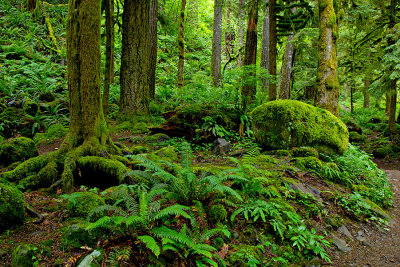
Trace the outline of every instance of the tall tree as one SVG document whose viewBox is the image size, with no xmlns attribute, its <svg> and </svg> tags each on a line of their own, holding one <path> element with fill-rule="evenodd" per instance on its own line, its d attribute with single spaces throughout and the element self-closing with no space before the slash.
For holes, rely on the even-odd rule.
<svg viewBox="0 0 400 267">
<path fill-rule="evenodd" d="M 243 21 L 245 5 L 245 0 L 239 0 L 238 20 L 238 51 L 239 49 L 238 58 L 238 67 L 241 67 L 243 64 L 243 57 L 241 51 L 242 48 L 244 43 L 244 25 Z"/>
<path fill-rule="evenodd" d="M 113 83 L 114 75 L 114 23 L 113 19 L 114 9 L 114 0 L 104 0 L 105 4 L 105 16 L 106 48 L 106 58 L 105 65 L 104 82 L 103 103 L 102 101 L 103 106 L 103 110 L 105 118 L 107 118 L 108 107 L 109 99 L 109 94 L 110 84 Z"/>
<path fill-rule="evenodd" d="M 269 62 L 269 74 L 273 77 L 274 81 L 269 83 L 269 100 L 271 101 L 276 99 L 277 95 L 276 88 L 277 88 L 275 80 L 276 80 L 276 67 L 277 47 L 276 49 L 277 41 L 276 16 L 276 12 L 275 10 L 276 4 L 276 0 L 269 0 L 268 6 L 269 8 L 269 58 L 268 56 Z"/>
<path fill-rule="evenodd" d="M 150 98 L 154 98 L 155 94 L 156 67 L 157 59 L 157 34 L 158 12 L 158 0 L 151 0 L 149 19 L 149 94 Z"/>
<path fill-rule="evenodd" d="M 338 117 L 339 114 L 338 100 L 339 96 L 339 82 L 337 74 L 337 61 L 336 40 L 338 36 L 338 28 L 333 4 L 333 0 L 318 0 L 319 12 L 319 48 L 318 81 L 318 89 L 317 89 L 315 102 L 316 106 L 323 108 L 331 112 Z"/>
<path fill-rule="evenodd" d="M 398 137 L 397 137 L 395 125 L 396 115 L 397 94 L 397 90 L 396 86 L 397 82 L 397 78 L 390 77 L 390 85 L 388 94 L 390 99 L 389 106 L 389 130 L 392 141 L 399 143 Z M 395 31 L 396 17 L 396 8 L 397 0 L 391 0 L 390 2 L 389 21 L 389 25 L 390 29 L 394 32 Z M 395 41 L 392 35 L 388 37 L 387 41 L 388 47 L 393 47 Z M 391 73 L 395 69 L 391 66 L 389 70 Z"/>
<path fill-rule="evenodd" d="M 269 71 L 269 18 L 269 11 L 268 4 L 269 6 L 268 0 L 264 0 L 263 2 L 264 12 L 263 26 L 262 37 L 261 60 L 260 64 L 262 69 L 264 69 L 267 74 Z M 268 76 L 266 76 L 262 75 L 261 77 L 263 90 L 262 90 L 265 94 L 266 95 L 268 91 L 269 85 L 269 81 Z"/>
<path fill-rule="evenodd" d="M 186 0 L 181 0 L 180 22 L 178 37 L 179 56 L 178 67 L 178 88 L 181 89 L 183 88 L 184 65 L 185 53 L 184 34 L 185 18 Z"/>
<path fill-rule="evenodd" d="M 220 85 L 221 73 L 221 53 L 222 47 L 221 49 L 222 37 L 222 30 L 221 23 L 222 25 L 223 4 L 223 0 L 214 0 L 214 18 L 213 33 L 212 50 L 211 73 L 212 73 L 213 81 L 214 86 L 218 87 Z"/>
<path fill-rule="evenodd" d="M 150 1 L 146 0 L 124 0 L 124 9 L 122 17 L 122 50 L 120 76 L 121 91 L 120 100 L 120 113 L 125 116 L 148 114 L 149 82 L 148 76 L 149 72 L 149 23 Z"/>
<path fill-rule="evenodd" d="M 294 45 L 292 41 L 293 39 L 293 35 L 290 35 L 287 40 L 287 44 L 285 48 L 285 52 L 283 58 L 281 70 L 281 73 L 278 86 L 279 98 L 280 99 L 290 99 L 291 82 L 292 78 L 292 69 L 294 61 L 295 51 Z"/>
<path fill-rule="evenodd" d="M 244 83 L 242 87 L 242 101 L 243 109 L 245 110 L 247 106 L 254 98 L 256 91 L 256 81 L 255 77 L 256 73 L 255 69 L 257 48 L 257 30 L 258 12 L 258 8 L 259 0 L 251 0 L 249 3 L 249 11 L 247 28 L 246 37 L 246 42 L 244 62 L 244 66 L 248 66 L 245 70 L 245 77 L 243 77 Z"/>
</svg>

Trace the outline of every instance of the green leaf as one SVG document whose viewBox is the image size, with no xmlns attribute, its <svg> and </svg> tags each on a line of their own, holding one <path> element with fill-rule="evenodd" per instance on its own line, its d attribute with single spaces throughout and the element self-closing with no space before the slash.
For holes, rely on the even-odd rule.
<svg viewBox="0 0 400 267">
<path fill-rule="evenodd" d="M 144 236 L 138 236 L 137 238 L 145 244 L 147 248 L 148 248 L 156 255 L 157 259 L 160 254 L 160 248 L 159 246 L 153 237 L 146 235 Z"/>
</svg>

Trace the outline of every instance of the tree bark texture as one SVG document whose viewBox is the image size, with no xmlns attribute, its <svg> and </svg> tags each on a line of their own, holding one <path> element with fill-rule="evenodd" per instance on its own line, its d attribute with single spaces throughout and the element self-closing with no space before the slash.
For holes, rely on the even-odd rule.
<svg viewBox="0 0 400 267">
<path fill-rule="evenodd" d="M 124 0 L 124 11 L 122 17 L 122 51 L 120 77 L 121 90 L 120 101 L 120 113 L 124 116 L 139 115 L 148 114 L 149 82 L 148 74 L 149 68 L 149 21 L 150 1 L 146 0 Z"/>
<path fill-rule="evenodd" d="M 399 143 L 399 138 L 397 132 L 396 134 L 396 129 L 395 125 L 396 117 L 397 94 L 397 90 L 396 86 L 397 82 L 397 78 L 390 81 L 389 95 L 390 99 L 389 108 L 389 129 L 390 135 L 392 142 L 397 143 Z M 392 30 L 393 29 L 394 29 L 396 22 L 396 4 L 397 0 L 391 0 L 390 5 L 389 23 Z M 396 41 L 392 38 L 394 37 L 389 37 L 387 41 L 388 47 L 394 45 Z M 390 72 L 392 72 L 394 67 L 390 67 Z"/>
<path fill-rule="evenodd" d="M 178 67 L 178 88 L 181 89 L 183 88 L 184 72 L 184 63 L 185 53 L 184 34 L 185 16 L 186 0 L 182 0 L 181 3 L 180 19 L 180 23 L 178 37 L 179 56 Z"/>
<path fill-rule="evenodd" d="M 238 67 L 242 67 L 243 65 L 243 56 L 241 52 L 244 42 L 244 21 L 243 23 L 244 16 L 245 0 L 239 0 L 238 22 Z"/>
<path fill-rule="evenodd" d="M 273 78 L 273 82 L 269 83 L 269 101 L 276 100 L 277 95 L 276 88 L 277 88 L 276 83 L 276 67 L 277 47 L 276 49 L 277 41 L 276 19 L 275 8 L 276 4 L 276 0 L 269 0 L 268 7 L 269 5 L 269 73 Z"/>
<path fill-rule="evenodd" d="M 244 83 L 242 87 L 242 100 L 243 108 L 246 109 L 248 103 L 249 103 L 254 99 L 256 92 L 256 81 L 255 77 L 256 73 L 255 69 L 257 48 L 257 32 L 258 10 L 258 0 L 252 0 L 249 4 L 249 9 L 248 22 L 246 36 L 246 43 L 244 60 L 243 64 L 250 69 L 245 70 L 243 79 Z"/>
<path fill-rule="evenodd" d="M 223 4 L 223 0 L 214 0 L 214 21 L 213 32 L 212 51 L 211 72 L 213 79 L 213 83 L 217 88 L 220 84 L 221 74 L 221 54 L 222 46 L 221 48 L 222 38 L 222 18 Z"/>
<path fill-rule="evenodd" d="M 261 60 L 260 67 L 264 69 L 266 73 L 269 73 L 269 15 L 268 0 L 264 0 L 263 4 L 264 8 L 263 30 L 262 33 L 262 42 L 261 47 L 262 45 L 261 56 Z M 261 79 L 262 83 L 262 91 L 263 91 L 266 96 L 268 91 L 269 85 L 269 81 L 268 76 L 266 76 L 262 75 Z"/>
<path fill-rule="evenodd" d="M 158 0 L 151 0 L 149 20 L 149 95 L 152 100 L 155 96 L 156 69 L 157 57 L 157 34 L 158 12 Z"/>
<path fill-rule="evenodd" d="M 101 99 L 101 65 L 100 42 L 100 24 L 101 18 L 100 1 L 96 0 L 69 0 L 69 7 L 67 29 L 67 39 L 68 79 L 70 119 L 70 125 L 69 134 L 67 138 L 70 147 L 77 147 L 87 141 L 104 144 L 109 138 L 102 110 Z"/>
<path fill-rule="evenodd" d="M 104 82 L 103 103 L 103 107 L 104 117 L 107 118 L 108 107 L 109 101 L 109 96 L 110 84 L 113 83 L 114 75 L 113 76 L 114 70 L 114 23 L 113 19 L 114 9 L 114 0 L 105 0 L 105 16 L 106 48 L 106 52 Z"/>
<path fill-rule="evenodd" d="M 337 74 L 337 61 L 336 40 L 338 36 L 338 28 L 333 4 L 333 0 L 318 0 L 319 10 L 319 51 L 318 78 L 317 76 L 318 86 L 315 102 L 316 106 L 323 108 L 338 116 L 339 112 L 338 100 L 339 96 L 339 82 Z"/>
<path fill-rule="evenodd" d="M 292 69 L 294 61 L 295 51 L 294 44 L 291 42 L 293 38 L 293 35 L 290 35 L 288 38 L 284 56 L 282 63 L 280 80 L 279 81 L 278 89 L 279 95 L 279 99 L 290 99 L 291 84 L 292 76 Z"/>
</svg>

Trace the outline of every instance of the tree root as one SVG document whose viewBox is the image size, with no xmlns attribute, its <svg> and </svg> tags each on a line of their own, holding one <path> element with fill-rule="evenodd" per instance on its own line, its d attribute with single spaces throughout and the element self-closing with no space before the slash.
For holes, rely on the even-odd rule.
<svg viewBox="0 0 400 267">
<path fill-rule="evenodd" d="M 35 216 L 39 218 L 38 219 L 34 221 L 32 221 L 32 223 L 37 224 L 39 224 L 43 222 L 44 220 L 44 216 L 41 214 L 37 212 L 31 208 L 27 205 L 25 207 L 27 212 L 30 214 Z"/>
</svg>

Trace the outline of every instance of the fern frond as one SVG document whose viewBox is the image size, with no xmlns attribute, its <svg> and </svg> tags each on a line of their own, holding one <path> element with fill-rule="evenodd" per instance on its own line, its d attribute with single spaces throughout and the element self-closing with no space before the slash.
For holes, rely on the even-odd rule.
<svg viewBox="0 0 400 267">
<path fill-rule="evenodd" d="M 91 230 L 97 229 L 100 228 L 104 228 L 109 226 L 112 220 L 111 217 L 107 216 L 105 216 L 99 219 L 95 222 L 91 223 L 88 224 L 85 229 L 90 231 Z"/>
<path fill-rule="evenodd" d="M 213 237 L 216 235 L 221 233 L 228 237 L 230 237 L 230 232 L 226 229 L 214 228 L 216 229 L 211 229 L 202 234 L 200 238 L 200 241 L 204 241 Z"/>
<path fill-rule="evenodd" d="M 164 226 L 160 226 L 162 227 L 155 228 L 154 227 L 153 232 L 157 237 L 162 238 L 167 238 L 175 241 L 178 243 L 187 245 L 190 249 L 191 248 L 195 246 L 195 243 L 184 233 L 177 232 L 171 229 Z"/>
<path fill-rule="evenodd" d="M 157 220 L 164 217 L 171 215 L 179 215 L 186 218 L 190 219 L 190 215 L 184 211 L 186 210 L 190 210 L 190 207 L 185 206 L 177 204 L 165 208 L 152 216 L 151 221 Z"/>
<path fill-rule="evenodd" d="M 160 248 L 159 246 L 153 237 L 146 235 L 144 236 L 138 236 L 137 238 L 145 244 L 147 248 L 151 250 L 155 255 L 158 259 L 158 257 L 160 253 Z"/>
</svg>

